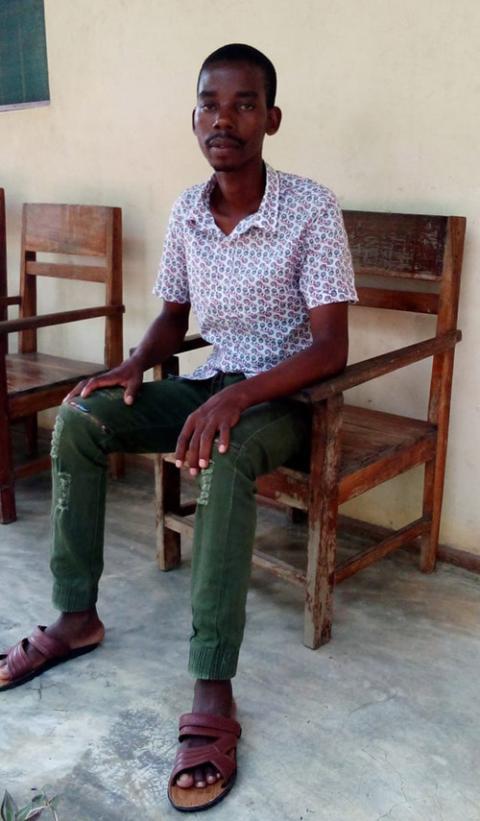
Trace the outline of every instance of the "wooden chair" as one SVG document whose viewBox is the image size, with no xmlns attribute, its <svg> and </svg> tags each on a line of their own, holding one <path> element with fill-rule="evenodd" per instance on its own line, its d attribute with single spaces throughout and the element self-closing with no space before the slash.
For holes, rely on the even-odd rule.
<svg viewBox="0 0 480 821">
<path fill-rule="evenodd" d="M 465 223 L 465 218 L 345 211 L 344 216 L 354 262 L 360 305 L 379 309 L 414 312 L 437 315 L 434 337 L 350 365 L 340 374 L 302 391 L 296 398 L 312 406 L 312 435 L 309 473 L 284 467 L 257 480 L 258 494 L 308 514 L 307 573 L 255 550 L 254 563 L 305 588 L 305 622 L 304 643 L 313 649 L 330 640 L 333 586 L 401 547 L 421 538 L 420 570 L 431 573 L 436 563 L 446 455 L 454 349 L 461 336 L 456 326 Z M 341 563 L 336 564 L 336 530 L 339 505 L 409 469 L 424 464 L 423 515 L 395 532 L 389 532 L 379 543 Z M 351 388 L 431 356 L 432 363 L 427 420 L 421 420 L 362 407 L 343 406 L 343 393 Z M 191 526 L 185 517 L 193 511 L 193 504 L 180 504 L 180 477 L 171 455 L 157 457 L 156 474 L 158 557 L 161 569 L 170 570 L 180 562 L 180 538 Z M 178 361 L 170 361 L 156 371 L 160 378 L 170 371 L 178 372 Z M 197 337 L 186 340 L 185 351 L 207 343 Z"/>
<path fill-rule="evenodd" d="M 78 205 L 24 204 L 23 211 L 20 296 L 7 298 L 5 293 L 0 301 L 0 308 L 10 304 L 19 304 L 19 319 L 6 320 L 2 315 L 0 323 L 0 491 L 2 524 L 16 520 L 14 481 L 47 468 L 50 462 L 49 457 L 35 458 L 17 467 L 12 464 L 11 424 L 20 419 L 26 420 L 30 456 L 34 455 L 36 447 L 36 415 L 39 411 L 59 405 L 66 394 L 80 379 L 99 373 L 120 363 L 123 355 L 122 325 L 124 308 L 122 304 L 122 259 L 121 208 Z M 103 362 L 94 363 L 40 353 L 37 349 L 37 329 L 95 317 L 105 317 L 105 334 Z M 105 301 L 101 306 L 37 315 L 37 280 L 42 276 L 87 281 L 105 285 Z M 8 354 L 8 334 L 19 332 L 19 353 Z M 37 254 L 48 254 L 49 259 L 61 254 L 61 261 L 38 260 Z M 121 457 L 114 457 L 114 473 L 121 471 Z M 0 270 L 3 257 L 0 249 Z"/>
</svg>

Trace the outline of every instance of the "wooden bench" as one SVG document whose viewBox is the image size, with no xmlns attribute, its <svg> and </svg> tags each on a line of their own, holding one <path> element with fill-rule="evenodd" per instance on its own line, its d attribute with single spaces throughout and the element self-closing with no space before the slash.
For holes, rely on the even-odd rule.
<svg viewBox="0 0 480 821">
<path fill-rule="evenodd" d="M 305 588 L 305 644 L 313 649 L 331 639 L 333 586 L 406 544 L 421 539 L 420 569 L 429 573 L 435 568 L 442 502 L 455 345 L 462 338 L 456 324 L 465 226 L 463 217 L 345 211 L 344 216 L 353 258 L 360 306 L 386 310 L 430 314 L 437 317 L 432 337 L 348 366 L 342 373 L 302 391 L 296 398 L 312 406 L 312 434 L 309 472 L 282 468 L 257 480 L 258 493 L 295 510 L 308 512 L 307 573 L 255 550 L 253 563 Z M 356 496 L 418 465 L 425 465 L 422 516 L 382 538 L 380 542 L 341 563 L 336 563 L 336 531 L 339 505 Z M 362 407 L 344 406 L 343 395 L 347 390 L 427 358 L 432 359 L 427 418 L 419 419 Z M 157 542 L 159 566 L 166 571 L 180 564 L 180 536 L 192 527 L 187 518 L 195 505 L 180 503 L 180 477 L 170 454 L 156 458 Z M 177 357 L 157 368 L 157 378 L 162 378 L 169 372 L 179 372 Z M 198 337 L 187 338 L 182 352 L 208 344 Z"/>
</svg>

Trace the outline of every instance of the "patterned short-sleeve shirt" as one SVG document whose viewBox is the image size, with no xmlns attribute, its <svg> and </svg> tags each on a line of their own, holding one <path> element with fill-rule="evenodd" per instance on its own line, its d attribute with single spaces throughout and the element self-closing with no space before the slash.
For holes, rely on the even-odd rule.
<svg viewBox="0 0 480 821">
<path fill-rule="evenodd" d="M 268 370 L 312 344 L 308 310 L 319 305 L 357 300 L 351 259 L 341 211 L 334 195 L 329 189 L 309 179 L 276 171 L 267 165 L 265 192 L 258 211 L 241 220 L 228 236 L 215 223 L 209 206 L 210 196 L 215 184 L 214 176 L 207 183 L 188 188 L 173 205 L 154 293 L 167 301 L 191 304 L 198 321 L 201 336 L 213 345 L 213 351 L 206 363 L 195 370 L 191 378 L 199 379 L 208 378 L 218 372 L 243 372 L 247 377 Z"/>
</svg>

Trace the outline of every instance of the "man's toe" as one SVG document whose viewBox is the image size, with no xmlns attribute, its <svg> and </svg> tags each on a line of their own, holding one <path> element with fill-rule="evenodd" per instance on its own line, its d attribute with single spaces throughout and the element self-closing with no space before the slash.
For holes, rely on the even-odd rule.
<svg viewBox="0 0 480 821">
<path fill-rule="evenodd" d="M 203 768 L 195 768 L 193 777 L 194 777 L 195 786 L 198 788 L 203 788 L 207 786 L 207 783 L 204 770 Z"/>
<path fill-rule="evenodd" d="M 179 775 L 176 781 L 176 785 L 182 788 L 187 789 L 193 787 L 194 781 L 192 774 L 188 772 L 184 772 Z"/>
<path fill-rule="evenodd" d="M 2 660 L 0 663 L 0 683 L 3 682 L 8 682 L 12 679 L 11 678 L 8 666 L 6 660 Z"/>
</svg>

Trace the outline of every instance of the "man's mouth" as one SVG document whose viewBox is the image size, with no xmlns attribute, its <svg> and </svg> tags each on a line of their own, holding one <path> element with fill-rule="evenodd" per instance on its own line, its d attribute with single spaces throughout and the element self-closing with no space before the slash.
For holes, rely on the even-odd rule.
<svg viewBox="0 0 480 821">
<path fill-rule="evenodd" d="M 208 148 L 226 149 L 237 148 L 241 147 L 243 145 L 243 141 L 235 137 L 229 136 L 224 136 L 217 135 L 210 137 L 206 140 L 206 144 Z"/>
</svg>

